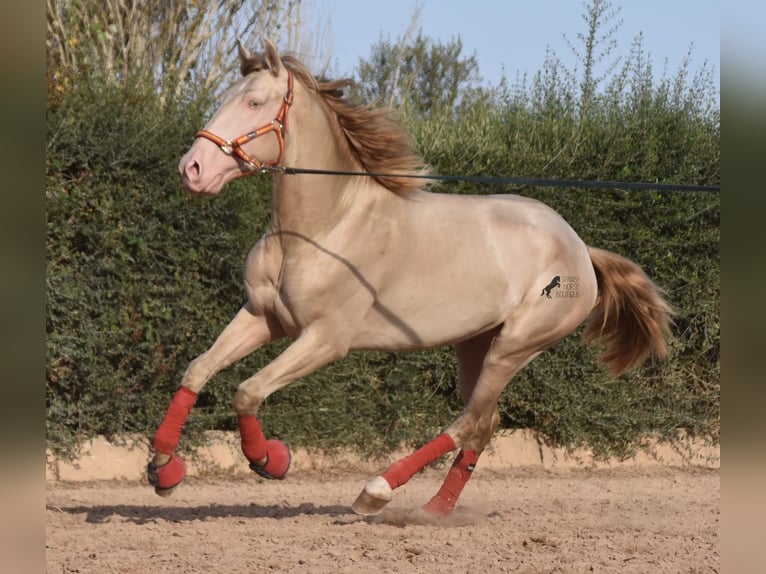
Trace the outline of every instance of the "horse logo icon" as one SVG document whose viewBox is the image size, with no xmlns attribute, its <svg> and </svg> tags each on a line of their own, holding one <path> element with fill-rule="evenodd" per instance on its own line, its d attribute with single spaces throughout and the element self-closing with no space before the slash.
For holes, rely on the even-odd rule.
<svg viewBox="0 0 766 574">
<path fill-rule="evenodd" d="M 552 298 L 550 294 L 551 290 L 557 287 L 560 287 L 560 276 L 557 275 L 552 279 L 550 283 L 543 288 L 540 296 L 546 295 L 545 296 L 550 299 Z"/>
</svg>

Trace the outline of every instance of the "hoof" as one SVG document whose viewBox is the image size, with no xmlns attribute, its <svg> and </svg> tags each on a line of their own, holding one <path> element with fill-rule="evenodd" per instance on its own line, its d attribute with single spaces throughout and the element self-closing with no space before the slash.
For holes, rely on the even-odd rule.
<svg viewBox="0 0 766 574">
<path fill-rule="evenodd" d="M 182 482 L 186 475 L 185 462 L 177 455 L 172 453 L 170 461 L 160 466 L 155 465 L 154 462 L 149 462 L 147 469 L 147 477 L 150 484 L 155 487 L 155 492 L 162 497 L 166 497 L 170 495 L 175 488 Z"/>
<path fill-rule="evenodd" d="M 446 517 L 451 515 L 454 510 L 456 501 L 451 502 L 443 498 L 436 496 L 434 496 L 430 501 L 421 507 L 424 512 L 432 516 Z"/>
<path fill-rule="evenodd" d="M 277 439 L 270 439 L 266 441 L 267 455 L 267 462 L 263 465 L 259 465 L 252 461 L 249 466 L 255 472 L 262 477 L 270 480 L 277 479 L 283 479 L 289 470 L 291 459 L 290 451 L 287 445 L 283 442 Z"/>
<path fill-rule="evenodd" d="M 162 489 L 155 487 L 155 493 L 159 496 L 164 498 L 166 497 L 170 497 L 173 492 L 174 492 L 176 487 L 172 487 L 164 489 Z"/>
<path fill-rule="evenodd" d="M 392 498 L 393 492 L 387 481 L 382 476 L 377 476 L 370 481 L 359 495 L 352 505 L 353 512 L 365 516 L 378 515 Z"/>
</svg>

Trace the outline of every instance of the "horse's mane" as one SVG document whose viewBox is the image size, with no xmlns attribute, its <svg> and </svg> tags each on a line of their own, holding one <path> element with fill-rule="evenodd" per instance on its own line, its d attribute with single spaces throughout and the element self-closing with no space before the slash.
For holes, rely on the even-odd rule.
<svg viewBox="0 0 766 574">
<path fill-rule="evenodd" d="M 344 89 L 352 87 L 355 82 L 351 79 L 329 80 L 315 76 L 292 54 L 287 53 L 280 56 L 282 62 L 303 86 L 319 95 L 334 114 L 354 156 L 359 163 L 363 171 L 381 174 L 422 175 L 429 172 L 416 150 L 411 136 L 386 108 L 376 107 L 372 104 L 360 105 L 352 102 L 344 96 Z M 375 176 L 376 181 L 391 191 L 403 195 L 422 187 L 424 183 L 423 179 L 389 176 Z M 242 76 L 267 68 L 266 58 L 259 53 L 241 63 Z"/>
</svg>

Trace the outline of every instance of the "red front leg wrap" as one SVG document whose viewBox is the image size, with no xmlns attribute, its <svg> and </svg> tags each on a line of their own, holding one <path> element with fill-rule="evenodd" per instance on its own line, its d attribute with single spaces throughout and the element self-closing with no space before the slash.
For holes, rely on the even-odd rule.
<svg viewBox="0 0 766 574">
<path fill-rule="evenodd" d="M 477 455 L 474 451 L 468 450 L 461 450 L 454 462 L 444 482 L 438 492 L 423 508 L 425 510 L 431 513 L 446 516 L 452 513 L 459 497 L 465 485 L 471 476 L 478 459 Z"/>
<path fill-rule="evenodd" d="M 155 491 L 159 494 L 165 496 L 174 488 L 183 481 L 186 475 L 186 469 L 183 461 L 177 454 L 172 454 L 170 460 L 162 466 L 158 467 L 151 461 L 148 466 L 148 477 L 149 483 L 155 487 Z"/>
<path fill-rule="evenodd" d="M 381 475 L 388 483 L 391 488 L 395 489 L 409 481 L 412 476 L 419 471 L 442 456 L 452 451 L 456 448 L 452 438 L 448 433 L 443 433 L 410 455 L 394 463 Z"/>
<path fill-rule="evenodd" d="M 238 416 L 238 421 L 241 438 L 241 447 L 242 451 L 249 462 L 259 462 L 266 458 L 267 452 L 266 440 L 261 428 L 260 424 L 255 415 L 246 415 L 242 416 Z"/>
<path fill-rule="evenodd" d="M 197 394 L 185 387 L 181 387 L 174 396 L 162 422 L 159 427 L 154 438 L 153 447 L 156 452 L 169 455 L 174 452 L 180 439 L 182 428 L 197 399 Z"/>
<path fill-rule="evenodd" d="M 277 439 L 266 440 L 259 422 L 255 416 L 251 415 L 238 416 L 241 439 L 241 450 L 250 463 L 250 468 L 262 477 L 269 479 L 283 479 L 290 468 L 291 457 L 289 449 L 283 442 Z"/>
</svg>

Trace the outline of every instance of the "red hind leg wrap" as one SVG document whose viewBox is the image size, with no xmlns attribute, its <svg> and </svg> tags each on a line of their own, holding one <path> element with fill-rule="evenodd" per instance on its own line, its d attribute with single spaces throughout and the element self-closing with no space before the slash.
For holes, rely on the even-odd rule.
<svg viewBox="0 0 766 574">
<path fill-rule="evenodd" d="M 425 510 L 431 513 L 445 516 L 451 514 L 464 487 L 471 476 L 476 464 L 478 457 L 474 451 L 468 450 L 461 450 L 454 462 L 443 484 L 437 493 L 423 508 Z"/>
<path fill-rule="evenodd" d="M 266 441 L 259 422 L 255 415 L 238 416 L 238 421 L 241 438 L 241 447 L 242 451 L 249 462 L 253 463 L 261 461 L 267 457 L 267 448 Z"/>
<path fill-rule="evenodd" d="M 197 394 L 185 387 L 181 387 L 174 396 L 162 422 L 161 423 L 155 435 L 153 443 L 153 447 L 156 452 L 169 455 L 174 452 L 180 439 L 182 428 L 197 399 Z"/>
<path fill-rule="evenodd" d="M 394 463 L 381 475 L 388 483 L 391 488 L 395 489 L 409 481 L 412 476 L 427 465 L 433 462 L 442 456 L 455 449 L 455 445 L 451 436 L 447 433 L 443 433 L 410 455 Z"/>
</svg>

